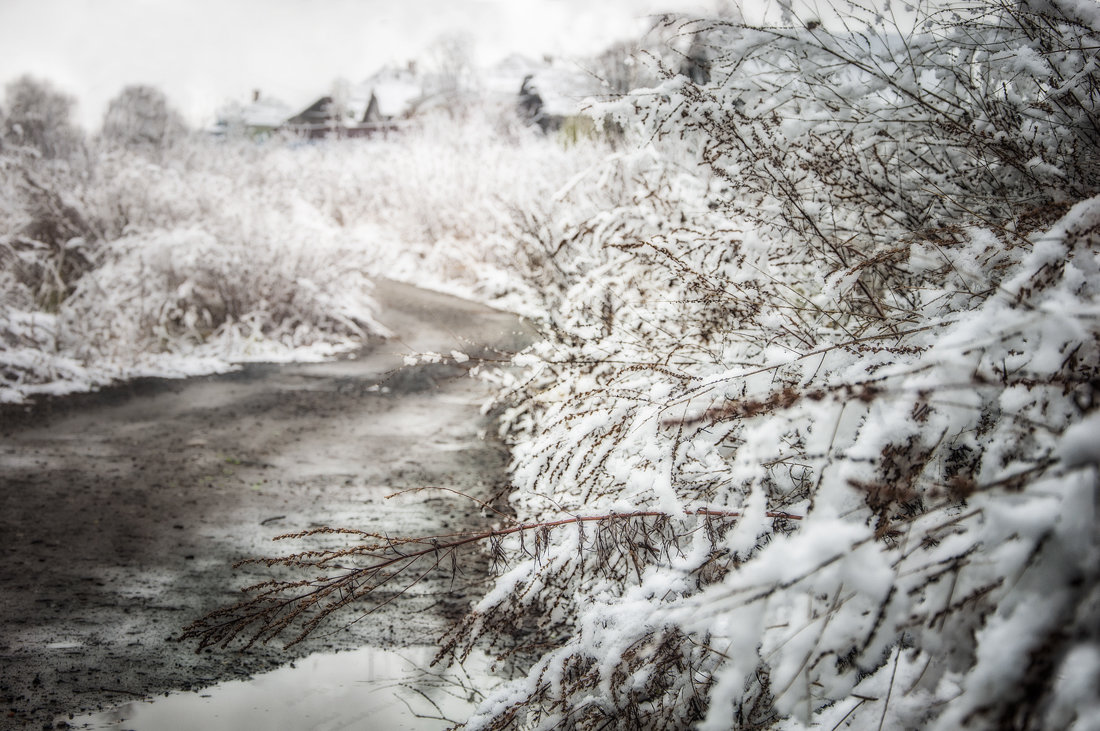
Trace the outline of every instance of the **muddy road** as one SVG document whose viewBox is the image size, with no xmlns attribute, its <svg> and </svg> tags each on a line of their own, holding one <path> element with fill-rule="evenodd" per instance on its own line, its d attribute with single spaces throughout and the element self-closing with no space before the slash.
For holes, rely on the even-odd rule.
<svg viewBox="0 0 1100 731">
<path fill-rule="evenodd" d="M 388 647 L 431 642 L 483 589 L 486 574 L 474 556 L 459 582 L 425 582 L 395 602 L 356 622 L 357 612 L 345 614 L 287 653 L 277 646 L 195 653 L 195 644 L 173 641 L 183 626 L 210 610 L 234 602 L 260 569 L 233 570 L 232 564 L 243 557 L 280 554 L 296 547 L 270 543 L 273 536 L 316 526 L 344 526 L 390 533 L 430 534 L 489 524 L 474 504 L 438 490 L 385 497 L 406 487 L 446 486 L 485 500 L 505 488 L 506 450 L 484 433 L 491 426 L 478 410 L 490 389 L 453 363 L 402 367 L 404 353 L 459 351 L 491 357 L 517 349 L 532 337 L 514 316 L 457 299 L 393 283 L 379 282 L 380 318 L 396 335 L 365 349 L 353 359 L 306 365 L 251 365 L 231 374 L 183 380 L 147 379 L 96 393 L 57 399 L 30 410 L 7 410 L 0 418 L 0 728 L 50 728 L 70 714 L 113 706 L 173 689 L 195 688 L 273 668 L 309 653 L 369 645 Z"/>
</svg>

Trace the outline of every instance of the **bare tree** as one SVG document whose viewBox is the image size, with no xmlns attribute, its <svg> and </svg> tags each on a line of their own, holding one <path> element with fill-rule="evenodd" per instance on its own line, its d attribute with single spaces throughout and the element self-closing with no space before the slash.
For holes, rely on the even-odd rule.
<svg viewBox="0 0 1100 731">
<path fill-rule="evenodd" d="M 72 97 L 56 90 L 48 82 L 24 76 L 6 85 L 7 116 L 2 123 L 2 137 L 5 145 L 33 148 L 43 157 L 48 159 L 69 157 L 81 146 L 82 134 L 71 122 L 70 116 L 76 101 Z"/>
<path fill-rule="evenodd" d="M 180 114 L 169 106 L 166 96 L 159 89 L 144 85 L 132 85 L 126 87 L 111 101 L 105 114 L 101 133 L 103 140 L 130 148 L 163 149 L 179 141 L 187 133 L 187 128 Z"/>
<path fill-rule="evenodd" d="M 425 96 L 434 99 L 436 104 L 455 114 L 463 107 L 463 99 L 475 90 L 476 82 L 473 63 L 473 41 L 469 36 L 457 34 L 443 36 L 436 40 L 428 52 L 428 71 L 425 81 Z"/>
<path fill-rule="evenodd" d="M 624 41 L 614 44 L 594 59 L 590 72 L 597 77 L 609 95 L 621 96 L 635 89 L 655 83 L 658 77 L 652 65 L 645 56 L 646 50 L 640 43 Z"/>
</svg>

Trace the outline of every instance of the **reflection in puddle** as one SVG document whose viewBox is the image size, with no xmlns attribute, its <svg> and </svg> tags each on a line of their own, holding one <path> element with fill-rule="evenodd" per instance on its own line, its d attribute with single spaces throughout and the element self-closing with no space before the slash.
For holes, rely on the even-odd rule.
<svg viewBox="0 0 1100 731">
<path fill-rule="evenodd" d="M 286 667 L 243 681 L 229 681 L 192 693 L 175 693 L 145 701 L 130 703 L 113 710 L 77 717 L 69 721 L 72 728 L 174 731 L 224 731 L 254 728 L 275 731 L 362 729 L 444 729 L 467 717 L 476 702 L 491 686 L 501 681 L 487 673 L 489 661 L 483 656 L 469 658 L 464 669 L 458 667 L 443 674 L 428 668 L 436 648 L 421 646 L 389 651 L 369 647 L 346 653 L 312 655 Z"/>
<path fill-rule="evenodd" d="M 83 643 L 78 641 L 59 641 L 46 644 L 45 647 L 48 649 L 74 649 L 72 650 L 83 648 Z"/>
</svg>

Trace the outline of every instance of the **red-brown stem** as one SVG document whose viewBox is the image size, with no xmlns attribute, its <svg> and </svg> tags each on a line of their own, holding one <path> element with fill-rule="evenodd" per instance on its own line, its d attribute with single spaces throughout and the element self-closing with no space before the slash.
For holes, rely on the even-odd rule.
<svg viewBox="0 0 1100 731">
<path fill-rule="evenodd" d="M 636 511 L 625 513 L 612 513 L 590 516 L 574 516 L 546 522 L 530 523 L 468 535 L 442 544 L 437 540 L 445 536 L 432 536 L 391 544 L 390 548 L 397 554 L 367 566 L 351 569 L 339 576 L 308 582 L 314 588 L 301 594 L 273 601 L 274 606 L 252 613 L 248 623 L 292 605 L 320 595 L 337 585 L 346 585 L 360 576 L 376 574 L 398 564 L 405 563 L 393 576 L 402 572 L 420 558 L 430 554 L 438 555 L 434 565 L 406 586 L 405 590 L 419 582 L 442 561 L 442 556 L 468 544 L 536 529 L 547 529 L 571 524 L 653 517 L 671 517 L 669 513 L 658 511 Z M 241 619 L 231 619 L 203 630 L 200 621 L 185 629 L 183 637 L 207 635 L 216 630 L 239 623 Z M 685 512 L 689 515 L 702 515 L 726 518 L 740 517 L 742 512 L 699 508 Z M 423 543 L 432 541 L 428 547 L 409 553 L 397 553 L 395 545 L 408 545 L 412 543 Z M 777 519 L 803 520 L 802 516 L 781 512 L 765 512 L 766 517 Z M 289 647 L 300 641 L 314 628 L 311 624 Z M 376 588 L 372 586 L 364 592 L 353 590 L 360 597 Z M 320 616 L 325 616 L 336 607 L 332 606 Z M 394 577 L 390 575 L 383 583 Z M 205 621 L 214 619 L 209 615 Z M 253 602 L 260 601 L 258 596 Z M 280 536 L 286 538 L 295 536 Z"/>
<path fill-rule="evenodd" d="M 552 528 L 564 525 L 612 520 L 652 517 L 669 517 L 669 513 L 658 511 L 637 511 L 626 513 L 614 513 L 592 516 L 575 516 L 551 521 L 524 524 L 507 528 L 487 531 L 445 543 L 436 543 L 427 548 L 409 553 L 401 554 L 369 566 L 352 570 L 342 578 L 359 573 L 376 571 L 408 559 L 414 559 L 428 554 L 460 547 L 475 542 L 541 528 Z M 730 518 L 739 517 L 743 514 L 738 511 L 727 511 L 699 508 L 687 512 L 691 514 Z M 803 520 L 802 516 L 781 512 L 765 512 L 766 517 L 776 519 Z M 434 539 L 430 538 L 420 538 L 417 542 Z"/>
</svg>

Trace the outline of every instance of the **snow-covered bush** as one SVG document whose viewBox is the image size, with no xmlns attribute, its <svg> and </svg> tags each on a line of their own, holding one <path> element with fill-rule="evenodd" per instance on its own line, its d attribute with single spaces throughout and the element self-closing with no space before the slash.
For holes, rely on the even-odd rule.
<svg viewBox="0 0 1100 731">
<path fill-rule="evenodd" d="M 171 115 L 153 91 L 138 89 L 139 94 L 124 94 L 108 118 L 107 134 L 83 161 L 46 160 L 26 148 L 5 148 L 0 156 L 3 189 L 18 194 L 0 203 L 0 260 L 6 273 L 0 311 L 1 400 L 18 400 L 30 394 L 78 389 L 140 373 L 182 373 L 225 368 L 233 361 L 263 358 L 311 357 L 354 347 L 368 334 L 384 332 L 375 322 L 368 278 L 383 275 L 520 306 L 535 299 L 524 279 L 513 276 L 515 246 L 507 226 L 511 213 L 546 198 L 602 153 L 594 144 L 569 151 L 498 115 L 500 110 L 471 108 L 457 121 L 443 113 L 426 116 L 397 136 L 312 143 L 275 139 L 266 144 L 181 138 L 177 133 L 157 140 L 127 138 L 126 134 L 144 135 Z"/>
<path fill-rule="evenodd" d="M 204 228 L 182 228 L 126 236 L 111 243 L 94 273 L 82 280 L 62 311 L 65 349 L 88 362 L 139 363 L 151 359 L 205 354 L 231 361 L 287 358 L 296 349 L 313 348 L 319 355 L 359 346 L 368 335 L 386 331 L 373 319 L 374 303 L 370 296 L 371 284 L 346 251 L 313 249 L 294 235 L 225 239 Z M 293 227 L 279 226 L 279 232 L 293 231 Z"/>
<path fill-rule="evenodd" d="M 0 224 L 0 402 L 20 398 L 8 385 L 78 378 L 79 363 L 58 355 L 56 314 L 78 279 L 91 268 L 98 235 L 95 221 L 86 216 L 78 194 L 88 179 L 89 169 L 83 137 L 69 119 L 74 100 L 54 90 L 48 83 L 24 77 L 6 86 L 6 113 L 0 133 Z"/>
<path fill-rule="evenodd" d="M 289 357 L 297 349 L 311 347 L 311 357 L 357 346 L 366 335 L 385 331 L 374 320 L 363 252 L 340 252 L 343 241 L 297 194 L 292 179 L 256 175 L 255 164 L 233 167 L 249 159 L 251 152 L 197 141 L 167 147 L 119 146 L 116 139 L 95 150 L 82 167 L 17 150 L 4 155 L 5 188 L 18 196 L 4 217 L 0 246 L 5 272 L 2 326 L 3 400 L 19 400 L 30 394 L 82 390 L 116 379 L 151 373 L 172 374 L 225 369 L 232 361 Z"/>
<path fill-rule="evenodd" d="M 516 530 L 493 540 L 520 557 L 450 639 L 446 651 L 460 654 L 479 638 L 507 639 L 518 630 L 536 651 L 530 672 L 488 697 L 466 728 L 1093 728 L 1100 717 L 1100 598 L 1097 508 L 1100 431 L 1096 395 L 1100 379 L 1100 133 L 1096 105 L 1100 16 L 1091 3 L 1047 2 L 963 5 L 921 16 L 911 31 L 861 12 L 767 28 L 720 22 L 689 25 L 710 57 L 709 81 L 674 76 L 612 108 L 622 125 L 640 124 L 655 142 L 646 152 L 609 162 L 603 171 L 627 170 L 593 216 L 567 194 L 520 221 L 546 266 L 547 340 L 522 358 L 529 368 L 509 417 L 514 453 Z"/>
<path fill-rule="evenodd" d="M 390 277 L 428 284 L 522 309 L 525 302 L 538 301 L 526 277 L 516 277 L 515 244 L 510 224 L 513 211 L 528 209 L 549 198 L 575 174 L 596 162 L 605 152 L 598 144 L 568 150 L 530 129 L 522 127 L 497 108 L 469 108 L 458 120 L 443 112 L 422 116 L 412 129 L 385 141 L 365 146 L 346 167 L 340 182 L 322 205 L 350 227 L 361 226 L 361 240 L 381 237 L 391 244 L 371 246 L 377 258 L 374 271 Z"/>
</svg>

